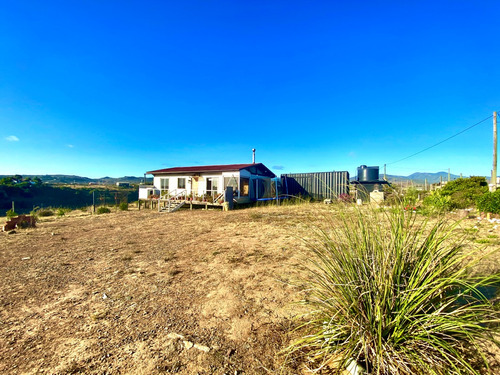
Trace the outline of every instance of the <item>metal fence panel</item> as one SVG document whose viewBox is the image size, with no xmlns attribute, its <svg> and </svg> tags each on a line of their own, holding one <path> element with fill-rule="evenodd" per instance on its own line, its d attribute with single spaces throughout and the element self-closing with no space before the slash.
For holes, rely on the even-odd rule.
<svg viewBox="0 0 500 375">
<path fill-rule="evenodd" d="M 337 172 L 331 172 L 300 173 L 292 174 L 282 174 L 281 177 L 282 190 L 284 194 L 299 196 L 309 196 L 316 200 L 335 199 L 342 194 L 349 194 L 349 174 L 347 171 Z"/>
</svg>

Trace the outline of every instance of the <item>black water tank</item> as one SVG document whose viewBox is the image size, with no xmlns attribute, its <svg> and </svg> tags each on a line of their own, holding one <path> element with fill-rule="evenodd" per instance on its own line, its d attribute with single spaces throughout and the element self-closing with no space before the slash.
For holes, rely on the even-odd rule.
<svg viewBox="0 0 500 375">
<path fill-rule="evenodd" d="M 365 165 L 358 167 L 358 174 L 357 172 L 358 177 L 358 181 L 364 182 L 373 181 L 378 181 L 379 179 L 379 167 L 377 166 L 373 166 L 369 167 Z"/>
</svg>

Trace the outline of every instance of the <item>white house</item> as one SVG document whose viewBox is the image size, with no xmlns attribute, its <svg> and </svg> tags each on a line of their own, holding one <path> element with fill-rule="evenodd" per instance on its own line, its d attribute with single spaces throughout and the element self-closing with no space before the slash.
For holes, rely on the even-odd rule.
<svg viewBox="0 0 500 375">
<path fill-rule="evenodd" d="M 203 200 L 207 198 L 214 201 L 224 193 L 226 187 L 231 186 L 235 200 L 239 203 L 251 202 L 261 198 L 271 197 L 271 180 L 277 176 L 261 163 L 248 164 L 215 165 L 205 166 L 179 167 L 155 170 L 146 173 L 154 176 L 153 186 L 140 186 L 139 199 L 147 199 L 157 195 L 172 197 L 180 199 Z"/>
</svg>

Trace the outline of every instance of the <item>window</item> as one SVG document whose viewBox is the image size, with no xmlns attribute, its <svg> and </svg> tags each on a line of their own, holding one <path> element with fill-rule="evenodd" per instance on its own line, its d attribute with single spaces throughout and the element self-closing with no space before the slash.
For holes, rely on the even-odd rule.
<svg viewBox="0 0 500 375">
<path fill-rule="evenodd" d="M 240 181 L 241 190 L 240 192 L 240 196 L 248 196 L 249 194 L 249 179 L 247 178 L 241 178 Z"/>
<path fill-rule="evenodd" d="M 185 189 L 186 187 L 186 178 L 178 178 L 178 188 L 181 189 Z"/>
<path fill-rule="evenodd" d="M 215 195 L 218 191 L 218 178 L 214 177 L 209 177 L 211 178 L 207 178 L 206 189 L 208 194 Z"/>
<path fill-rule="evenodd" d="M 233 194 L 234 196 L 238 196 L 238 181 L 236 177 L 232 176 L 233 177 L 224 177 L 224 189 L 226 189 L 228 187 L 232 187 L 233 189 Z"/>
<path fill-rule="evenodd" d="M 169 190 L 169 178 L 160 178 L 160 186 L 161 190 Z"/>
<path fill-rule="evenodd" d="M 232 176 L 233 177 L 224 177 L 224 187 L 232 186 L 235 191 L 238 187 L 238 182 L 236 177 Z"/>
</svg>

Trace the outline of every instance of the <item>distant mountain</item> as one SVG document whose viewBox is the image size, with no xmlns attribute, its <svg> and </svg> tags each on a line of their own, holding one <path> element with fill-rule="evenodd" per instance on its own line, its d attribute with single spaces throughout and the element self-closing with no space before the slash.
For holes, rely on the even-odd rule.
<svg viewBox="0 0 500 375">
<path fill-rule="evenodd" d="M 94 179 L 86 177 L 77 176 L 73 175 L 21 175 L 25 178 L 30 178 L 39 177 L 43 183 L 52 184 L 85 184 L 83 185 L 92 184 L 113 185 L 119 182 L 126 182 L 132 184 L 139 184 L 143 182 L 143 177 L 127 176 L 116 178 L 108 177 L 108 176 L 101 178 Z M 0 179 L 5 177 L 9 177 L 11 175 L 0 175 Z M 152 179 L 148 179 L 149 182 Z"/>
<path fill-rule="evenodd" d="M 412 181 L 417 182 L 424 183 L 425 179 L 429 183 L 437 183 L 441 181 L 441 179 L 446 182 L 448 179 L 448 172 L 445 172 L 441 171 L 443 172 L 431 173 L 425 173 L 417 172 L 412 174 L 408 176 Z M 454 180 L 461 177 L 460 176 L 452 174 L 450 174 L 450 180 Z"/>
<path fill-rule="evenodd" d="M 39 177 L 43 183 L 52 184 L 73 184 L 86 185 L 90 184 L 109 185 L 114 185 L 118 182 L 124 182 L 132 184 L 139 184 L 143 183 L 143 177 L 127 176 L 116 178 L 107 176 L 95 179 L 72 175 L 23 175 L 24 178 L 30 178 Z M 443 171 L 442 172 L 430 173 L 416 172 L 408 176 L 391 175 L 387 175 L 387 180 L 390 182 L 404 182 L 411 181 L 417 184 L 424 184 L 426 178 L 428 184 L 438 183 L 440 180 L 447 181 L 448 177 L 448 173 Z M 451 181 L 460 177 L 460 176 L 452 174 L 450 175 Z M 152 184 L 152 178 L 148 178 L 147 182 Z M 7 177 L 11 175 L 0 175 L 0 178 Z M 383 179 L 383 173 L 380 173 L 380 179 Z M 351 177 L 352 182 L 357 177 Z"/>
<path fill-rule="evenodd" d="M 411 181 L 417 184 L 424 184 L 426 179 L 428 184 L 439 183 L 441 180 L 446 181 L 448 180 L 448 172 L 441 171 L 443 172 L 430 173 L 416 172 L 408 176 L 387 175 L 388 182 L 394 182 Z M 461 177 L 457 175 L 450 174 L 450 179 L 454 180 Z M 381 174 L 381 178 L 383 177 Z"/>
</svg>

